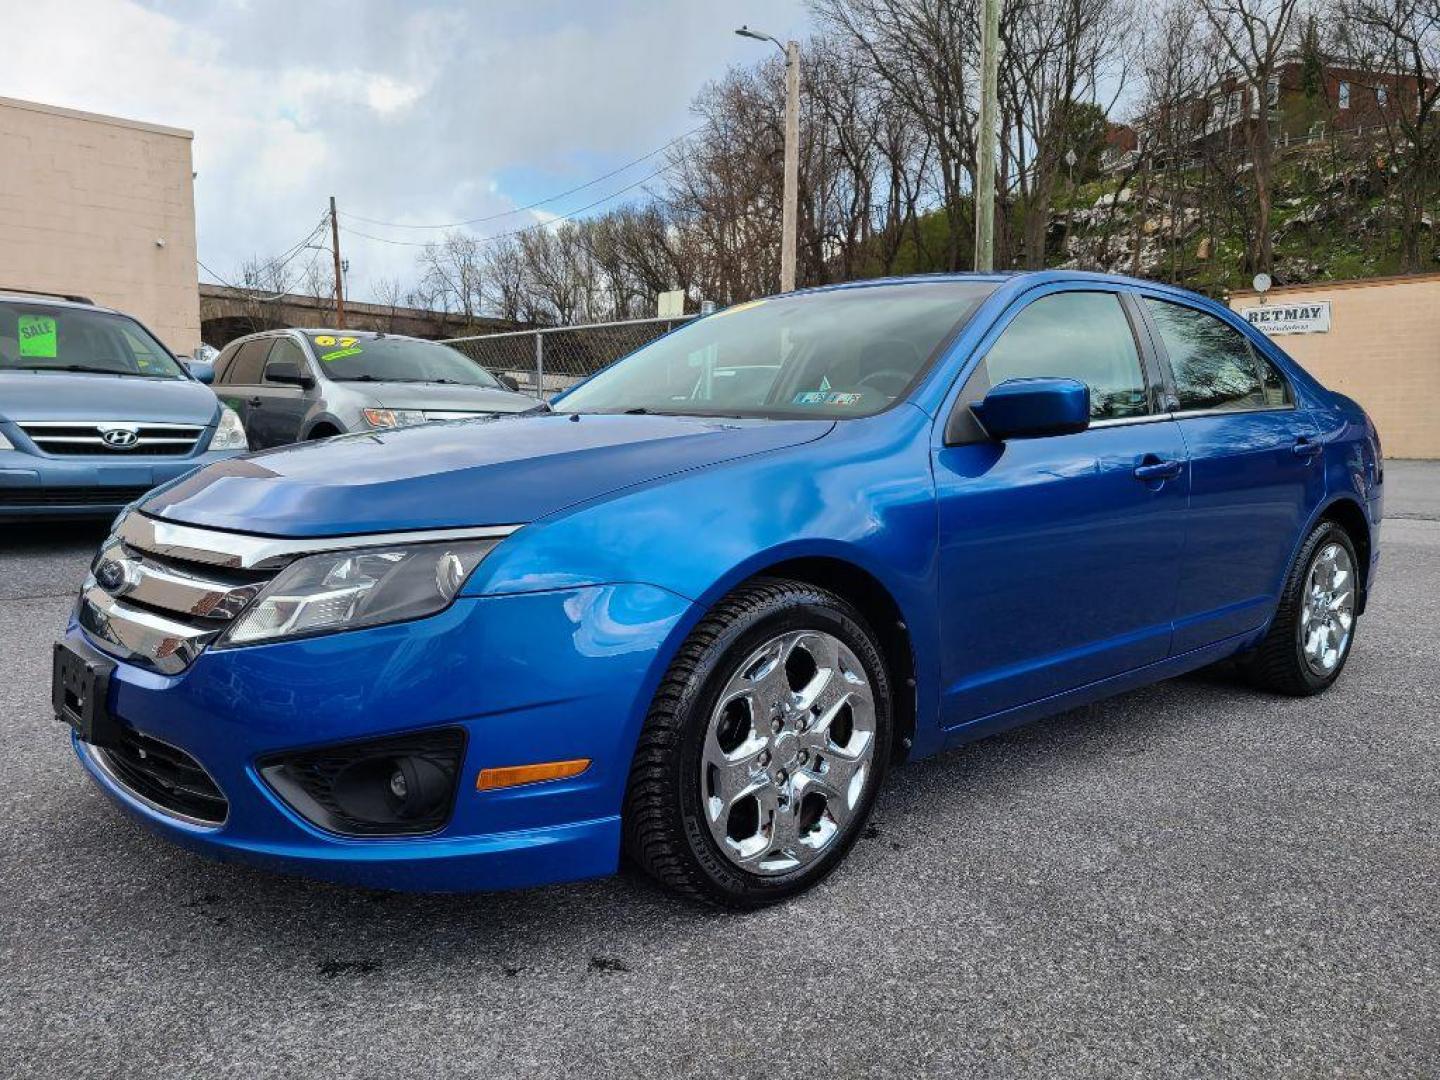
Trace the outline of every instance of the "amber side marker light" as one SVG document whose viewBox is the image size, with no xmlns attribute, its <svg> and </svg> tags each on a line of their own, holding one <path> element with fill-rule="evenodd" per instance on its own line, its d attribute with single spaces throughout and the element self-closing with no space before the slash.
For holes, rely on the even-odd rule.
<svg viewBox="0 0 1440 1080">
<path fill-rule="evenodd" d="M 574 777 L 586 771 L 591 763 L 591 759 L 575 759 L 535 764 L 481 769 L 477 777 L 476 786 L 479 791 L 492 790 Z"/>
</svg>

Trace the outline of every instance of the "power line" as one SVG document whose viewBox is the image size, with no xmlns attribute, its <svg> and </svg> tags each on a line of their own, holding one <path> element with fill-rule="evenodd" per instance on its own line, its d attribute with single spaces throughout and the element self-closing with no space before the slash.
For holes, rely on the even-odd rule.
<svg viewBox="0 0 1440 1080">
<path fill-rule="evenodd" d="M 559 200 L 611 178 L 662 153 L 699 132 L 703 128 L 697 127 L 681 135 L 662 146 L 611 171 L 584 183 L 524 206 L 496 214 L 443 224 L 412 224 L 384 221 L 365 217 L 341 211 L 340 216 L 368 224 L 397 228 L 434 230 L 459 228 L 496 220 L 526 212 Z"/>
<path fill-rule="evenodd" d="M 270 268 L 277 273 L 292 261 L 299 253 L 323 228 L 328 221 L 328 213 L 321 216 L 315 227 L 305 236 L 272 259 L 266 260 L 263 265 Z M 197 256 L 197 264 L 221 284 L 230 288 L 250 292 L 256 291 L 251 287 L 239 286 L 227 280 L 204 264 Z M 280 293 L 267 299 L 276 299 L 286 294 Z"/>
<path fill-rule="evenodd" d="M 480 243 L 487 243 L 515 236 L 551 225 L 557 222 L 567 220 L 612 200 L 625 193 L 648 182 L 668 170 L 667 165 L 628 185 L 604 197 L 577 209 L 527 227 L 489 236 L 474 238 Z M 407 241 L 381 237 L 357 231 L 346 226 L 344 230 L 347 234 L 391 245 L 423 248 L 429 246 L 435 241 Z"/>
</svg>

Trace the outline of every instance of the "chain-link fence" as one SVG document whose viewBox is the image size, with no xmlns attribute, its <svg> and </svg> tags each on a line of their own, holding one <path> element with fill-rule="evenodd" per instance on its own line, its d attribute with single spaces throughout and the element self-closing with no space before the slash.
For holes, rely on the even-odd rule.
<svg viewBox="0 0 1440 1080">
<path fill-rule="evenodd" d="M 522 390 L 539 397 L 545 397 L 562 390 L 694 317 L 684 316 L 676 318 L 636 320 L 521 331 L 457 338 L 444 341 L 496 375 L 508 377 Z"/>
</svg>

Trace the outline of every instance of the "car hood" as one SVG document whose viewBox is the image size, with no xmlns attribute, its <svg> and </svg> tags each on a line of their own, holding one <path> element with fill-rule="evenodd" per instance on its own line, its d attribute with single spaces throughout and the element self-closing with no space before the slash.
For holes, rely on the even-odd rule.
<svg viewBox="0 0 1440 1080">
<path fill-rule="evenodd" d="M 618 490 L 678 472 L 812 441 L 835 426 L 830 420 L 731 420 L 666 416 L 536 414 L 529 416 L 436 423 L 392 431 L 349 435 L 233 459 L 212 465 L 155 492 L 140 508 L 149 515 L 184 523 L 278 536 L 333 536 L 373 532 L 525 523 Z"/>
<path fill-rule="evenodd" d="M 0 418 L 18 422 L 48 420 L 105 421 L 138 421 L 161 423 L 209 424 L 216 413 L 216 397 L 208 387 L 188 379 L 169 380 L 76 373 L 50 373 L 0 372 Z"/>
<path fill-rule="evenodd" d="M 429 383 L 353 382 L 340 383 L 347 389 L 372 398 L 377 405 L 384 408 L 441 411 L 500 413 L 513 413 L 535 408 L 537 401 L 528 395 L 502 389 Z"/>
</svg>

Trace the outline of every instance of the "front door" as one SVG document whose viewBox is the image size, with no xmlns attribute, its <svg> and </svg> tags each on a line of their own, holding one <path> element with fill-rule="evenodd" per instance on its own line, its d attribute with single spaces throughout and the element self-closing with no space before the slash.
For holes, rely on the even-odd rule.
<svg viewBox="0 0 1440 1080">
<path fill-rule="evenodd" d="M 277 383 L 270 379 L 268 373 L 272 365 L 285 364 L 305 373 L 310 373 L 310 366 L 301 347 L 287 336 L 276 339 L 266 359 L 260 384 L 252 389 L 249 431 L 252 435 L 252 448 L 274 447 L 299 441 L 301 428 L 314 391 L 292 384 Z"/>
<path fill-rule="evenodd" d="M 1092 427 L 1077 434 L 995 442 L 980 435 L 935 451 L 938 521 L 944 727 L 955 727 L 1164 659 L 1169 650 L 1190 479 L 1179 425 L 1160 411 L 1158 376 L 1142 359 L 1137 319 L 1115 292 L 1058 289 L 1030 301 L 1005 325 L 966 384 L 957 409 L 1005 379 L 1048 376 L 1076 378 L 1091 387 Z"/>
</svg>

